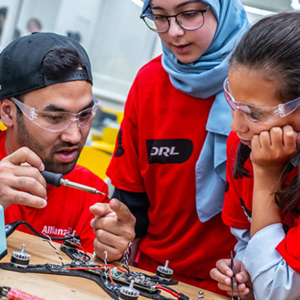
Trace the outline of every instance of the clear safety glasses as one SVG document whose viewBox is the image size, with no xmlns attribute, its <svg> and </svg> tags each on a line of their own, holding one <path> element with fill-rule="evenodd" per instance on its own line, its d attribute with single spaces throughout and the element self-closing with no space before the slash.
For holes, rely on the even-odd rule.
<svg viewBox="0 0 300 300">
<path fill-rule="evenodd" d="M 11 101 L 13 101 L 15 105 L 19 107 L 19 108 L 26 117 L 35 124 L 44 129 L 53 132 L 61 132 L 65 130 L 70 126 L 72 122 L 76 121 L 79 128 L 84 128 L 90 125 L 94 119 L 97 113 L 99 105 L 97 100 L 93 97 L 93 106 L 82 111 L 76 114 L 68 112 L 56 111 L 48 111 L 38 110 L 32 107 L 26 105 L 14 97 L 10 97 Z"/>
<path fill-rule="evenodd" d="M 232 110 L 238 109 L 248 121 L 256 123 L 269 123 L 273 122 L 290 114 L 298 108 L 300 104 L 300 98 L 295 99 L 291 101 L 271 107 L 267 107 L 241 103 L 234 100 L 233 96 L 229 93 L 228 88 L 228 78 L 226 78 L 223 85 L 225 97 L 227 102 Z"/>
<path fill-rule="evenodd" d="M 170 22 L 169 18 L 174 17 L 177 23 L 183 28 L 187 30 L 194 30 L 198 29 L 202 27 L 204 23 L 204 14 L 208 11 L 211 6 L 209 4 L 205 9 L 201 10 L 194 10 L 184 11 L 175 15 L 171 15 L 165 16 L 167 15 L 153 14 L 142 14 L 140 17 L 152 31 L 159 33 L 163 33 L 168 31 L 170 27 Z"/>
</svg>

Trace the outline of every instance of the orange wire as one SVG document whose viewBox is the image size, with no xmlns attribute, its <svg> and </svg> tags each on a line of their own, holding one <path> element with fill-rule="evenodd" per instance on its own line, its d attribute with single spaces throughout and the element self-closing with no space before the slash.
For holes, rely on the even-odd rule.
<svg viewBox="0 0 300 300">
<path fill-rule="evenodd" d="M 111 268 L 109 268 L 109 277 L 112 283 L 115 284 L 114 280 L 112 278 L 111 272 Z"/>
</svg>

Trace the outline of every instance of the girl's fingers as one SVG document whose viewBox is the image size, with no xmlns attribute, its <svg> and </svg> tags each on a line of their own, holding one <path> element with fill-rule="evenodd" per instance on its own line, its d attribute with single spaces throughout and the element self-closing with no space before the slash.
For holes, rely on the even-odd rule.
<svg viewBox="0 0 300 300">
<path fill-rule="evenodd" d="M 263 150 L 267 150 L 270 149 L 270 148 L 272 144 L 271 136 L 270 132 L 266 131 L 264 131 L 259 134 L 260 148 L 265 149 Z"/>
<path fill-rule="evenodd" d="M 270 130 L 270 144 L 272 148 L 279 148 L 283 146 L 284 145 L 283 140 L 283 129 L 282 129 L 278 127 L 275 127 Z"/>
<path fill-rule="evenodd" d="M 285 148 L 293 153 L 296 151 L 297 147 L 297 135 L 295 131 L 293 130 L 291 126 L 285 126 L 283 129 L 283 136 L 284 144 Z"/>
</svg>

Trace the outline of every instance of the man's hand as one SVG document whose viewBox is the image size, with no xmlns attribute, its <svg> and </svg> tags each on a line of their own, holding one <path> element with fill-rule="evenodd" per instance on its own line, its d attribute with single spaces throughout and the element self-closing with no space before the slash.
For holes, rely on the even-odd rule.
<svg viewBox="0 0 300 300">
<path fill-rule="evenodd" d="M 128 243 L 133 241 L 135 237 L 135 226 L 136 220 L 125 204 L 116 199 L 112 199 L 109 204 L 101 203 L 97 203 L 90 207 L 90 211 L 96 216 L 91 222 L 91 226 L 95 229 L 96 238 L 94 242 L 95 252 L 98 257 L 103 260 L 104 258 L 104 251 L 107 251 L 107 260 L 112 261 L 120 259 L 128 246 Z"/>
<path fill-rule="evenodd" d="M 44 170 L 44 166 L 40 158 L 32 151 L 26 147 L 22 147 L 0 161 L 0 203 L 4 208 L 4 209 L 14 203 L 37 208 L 44 208 L 47 204 L 46 200 L 47 194 L 46 187 L 46 183 L 43 177 L 40 173 L 40 171 Z"/>
<path fill-rule="evenodd" d="M 221 290 L 226 291 L 228 295 L 231 295 L 231 278 L 235 275 L 230 267 L 231 261 L 230 259 L 222 259 L 216 262 L 216 268 L 214 268 L 210 271 L 210 275 L 212 279 L 216 280 L 218 282 L 218 286 Z M 237 274 L 236 273 L 236 278 L 238 282 L 239 295 L 241 296 L 241 299 L 254 300 L 253 292 L 249 274 L 246 270 L 243 263 L 239 260 L 234 259 L 234 263 Z M 238 296 L 237 290 L 237 286 L 235 284 L 233 287 L 233 296 Z"/>
</svg>

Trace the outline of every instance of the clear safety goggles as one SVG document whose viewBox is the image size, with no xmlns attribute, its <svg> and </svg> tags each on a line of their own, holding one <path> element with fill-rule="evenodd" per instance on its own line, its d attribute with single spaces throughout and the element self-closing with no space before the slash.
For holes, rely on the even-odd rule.
<svg viewBox="0 0 300 300">
<path fill-rule="evenodd" d="M 237 109 L 242 113 L 246 120 L 256 123 L 270 123 L 275 121 L 281 118 L 285 117 L 293 112 L 299 107 L 300 103 L 300 98 L 295 99 L 285 103 L 270 107 L 259 106 L 250 104 L 245 104 L 234 100 L 233 96 L 229 93 L 228 88 L 229 83 L 227 78 L 226 78 L 223 85 L 225 97 L 227 102 L 233 111 Z"/>
<path fill-rule="evenodd" d="M 80 112 L 76 114 L 68 112 L 56 111 L 48 111 L 38 110 L 32 107 L 26 105 L 14 97 L 10 97 L 11 101 L 16 105 L 27 118 L 35 124 L 44 129 L 53 132 L 61 132 L 65 130 L 70 126 L 72 122 L 77 122 L 79 128 L 84 128 L 90 125 L 94 119 L 97 113 L 99 105 L 98 101 L 94 97 L 93 100 L 94 105 L 92 107 L 85 109 Z"/>
</svg>

